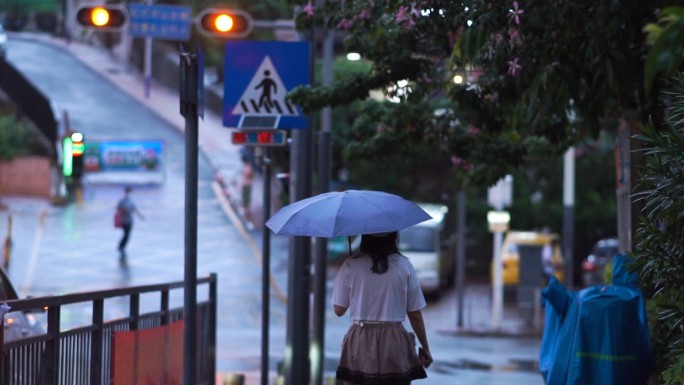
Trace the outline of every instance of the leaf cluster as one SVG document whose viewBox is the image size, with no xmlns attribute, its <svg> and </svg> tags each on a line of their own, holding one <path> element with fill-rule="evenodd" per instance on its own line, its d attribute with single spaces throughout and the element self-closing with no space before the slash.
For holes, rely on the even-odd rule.
<svg viewBox="0 0 684 385">
<path fill-rule="evenodd" d="M 374 65 L 369 72 L 338 80 L 330 87 L 303 87 L 291 93 L 292 100 L 309 111 L 367 100 L 370 93 L 378 90 L 400 99 L 399 107 L 386 107 L 384 115 L 372 106 L 375 125 L 360 121 L 370 119 L 359 114 L 357 128 L 371 131 L 364 135 L 376 138 L 372 142 L 348 144 L 347 153 L 365 157 L 403 139 L 419 139 L 425 144 L 457 156 L 474 167 L 453 170 L 459 177 L 476 183 L 487 184 L 529 162 L 559 154 L 586 134 L 596 137 L 614 121 L 632 110 L 647 115 L 651 106 L 643 88 L 643 67 L 647 47 L 641 27 L 654 20 L 664 0 L 644 1 L 599 2 L 588 0 L 529 0 L 518 2 L 521 11 L 517 21 L 513 16 L 513 3 L 485 0 L 450 1 L 444 0 L 401 1 L 329 0 L 320 2 L 293 1 L 301 7 L 296 19 L 299 30 L 321 27 L 336 29 L 344 34 L 347 50 L 357 52 Z M 466 83 L 454 84 L 454 75 L 464 75 Z M 396 91 L 403 80 L 407 82 L 398 96 Z M 465 133 L 478 131 L 477 138 L 469 138 Z M 393 151 L 402 151 L 412 146 L 404 144 Z M 380 138 L 399 134 L 400 138 Z"/>
<path fill-rule="evenodd" d="M 19 116 L 14 108 L 4 103 L 0 99 L 0 160 L 11 160 L 18 156 L 29 155 L 44 155 L 49 152 L 36 127 L 29 121 Z"/>
<path fill-rule="evenodd" d="M 647 90 L 651 89 L 655 81 L 656 77 L 659 73 L 666 76 L 674 75 L 679 69 L 684 58 L 684 47 L 682 43 L 684 40 L 684 8 L 680 7 L 667 7 L 660 12 L 657 22 L 649 23 L 642 29 L 647 35 L 647 42 L 651 46 L 645 65 L 645 86 Z"/>
<path fill-rule="evenodd" d="M 644 203 L 641 224 L 636 234 L 635 257 L 635 267 L 639 272 L 645 292 L 651 303 L 651 324 L 662 382 L 668 385 L 681 385 L 684 376 L 684 202 L 681 197 L 684 193 L 684 76 L 679 75 L 672 91 L 665 95 L 671 104 L 668 110 L 669 114 L 666 125 L 656 126 L 652 122 L 644 126 L 643 134 L 636 137 L 644 144 L 644 161 L 641 172 L 637 195 Z"/>
</svg>

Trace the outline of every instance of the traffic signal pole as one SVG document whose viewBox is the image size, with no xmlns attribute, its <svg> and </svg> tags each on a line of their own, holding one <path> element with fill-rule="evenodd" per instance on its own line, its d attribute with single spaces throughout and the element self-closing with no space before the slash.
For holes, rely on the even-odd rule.
<svg viewBox="0 0 684 385">
<path fill-rule="evenodd" d="M 261 385 L 268 385 L 269 375 L 269 346 L 270 306 L 270 232 L 266 230 L 262 232 L 262 329 L 261 342 Z M 264 147 L 261 159 L 264 174 L 263 183 L 263 213 L 264 223 L 271 217 L 271 152 L 269 147 Z"/>
<path fill-rule="evenodd" d="M 284 364 L 285 385 L 304 385 L 309 384 L 309 309 L 311 250 L 311 242 L 310 237 L 297 236 L 290 238 L 290 249 L 288 261 L 288 286 L 286 346 Z M 303 129 L 293 130 L 293 139 L 291 157 L 292 170 L 290 182 L 291 203 L 311 196 L 311 157 L 312 138 L 311 129 Z"/>
<path fill-rule="evenodd" d="M 153 42 L 152 37 L 146 36 L 144 40 L 144 94 L 145 98 L 150 98 L 151 82 L 152 53 L 152 48 Z M 146 4 L 153 5 L 153 0 L 147 0 Z"/>
<path fill-rule="evenodd" d="M 195 385 L 197 376 L 196 366 L 197 348 L 197 250 L 197 211 L 198 189 L 198 101 L 198 55 L 194 53 L 181 53 L 180 82 L 180 93 L 181 113 L 185 118 L 185 229 L 184 290 L 184 348 L 183 385 Z"/>
</svg>

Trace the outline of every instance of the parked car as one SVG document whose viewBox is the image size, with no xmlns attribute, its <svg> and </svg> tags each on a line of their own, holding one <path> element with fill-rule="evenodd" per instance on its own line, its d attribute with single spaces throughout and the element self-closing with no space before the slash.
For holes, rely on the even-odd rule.
<svg viewBox="0 0 684 385">
<path fill-rule="evenodd" d="M 45 334 L 45 331 L 33 313 L 29 311 L 9 311 L 4 318 L 4 340 L 7 342 L 37 335 Z M 10 300 L 14 300 L 19 298 L 15 289 L 8 277 L 4 269 L 0 268 L 0 303 Z"/>
<path fill-rule="evenodd" d="M 455 272 L 455 253 L 447 235 L 444 230 L 448 208 L 440 204 L 418 203 L 418 205 L 430 215 L 432 219 L 399 231 L 399 251 L 412 262 L 423 291 L 427 295 L 438 296 L 441 290 L 453 283 Z M 349 237 L 337 237 L 329 239 L 327 246 L 329 263 L 340 263 L 350 255 L 350 245 L 352 255 L 359 251 L 362 236 L 353 236 L 349 245 Z"/>
<path fill-rule="evenodd" d="M 412 262 L 423 291 L 427 295 L 438 296 L 443 289 L 453 283 L 455 272 L 455 253 L 453 249 L 453 243 L 449 241 L 449 234 L 445 233 L 445 228 L 448 209 L 444 204 L 418 203 L 420 207 L 430 215 L 432 219 L 399 231 L 399 251 Z"/>
<path fill-rule="evenodd" d="M 0 57 L 3 58 L 6 56 L 7 49 L 7 45 L 8 37 L 1 23 L 0 24 Z"/>
<path fill-rule="evenodd" d="M 564 261 L 560 247 L 559 238 L 557 234 L 543 232 L 521 231 L 508 231 L 505 236 L 501 250 L 503 267 L 503 285 L 509 287 L 514 287 L 518 285 L 520 281 L 520 271 L 526 267 L 520 265 L 520 256 L 523 252 L 526 255 L 533 254 L 538 256 L 540 263 L 539 267 L 540 285 L 541 283 L 541 267 L 542 251 L 545 245 L 552 244 L 552 260 L 555 267 L 554 275 L 559 281 L 564 282 Z M 493 276 L 493 267 L 492 269 L 492 278 Z"/>
<path fill-rule="evenodd" d="M 583 284 L 586 286 L 601 284 L 609 284 L 604 277 L 604 273 L 606 266 L 612 262 L 613 258 L 618 252 L 618 242 L 617 238 L 608 238 L 599 240 L 593 247 L 590 254 L 586 257 L 582 263 L 582 272 Z"/>
</svg>

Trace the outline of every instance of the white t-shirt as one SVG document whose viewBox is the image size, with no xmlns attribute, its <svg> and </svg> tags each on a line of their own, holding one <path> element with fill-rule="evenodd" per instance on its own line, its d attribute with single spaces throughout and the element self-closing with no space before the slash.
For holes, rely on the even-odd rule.
<svg viewBox="0 0 684 385">
<path fill-rule="evenodd" d="M 376 274 L 371 271 L 372 259 L 366 255 L 356 258 L 347 258 L 343 264 L 336 277 L 332 295 L 332 304 L 349 308 L 349 315 L 352 320 L 392 321 L 403 322 L 408 312 L 419 310 L 427 305 L 413 267 L 410 261 L 404 255 L 394 254 L 388 258 L 388 270 L 382 274 Z"/>
</svg>

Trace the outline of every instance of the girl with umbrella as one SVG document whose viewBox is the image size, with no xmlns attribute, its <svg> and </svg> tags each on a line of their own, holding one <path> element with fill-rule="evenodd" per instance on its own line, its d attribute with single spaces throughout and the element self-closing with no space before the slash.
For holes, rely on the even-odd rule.
<svg viewBox="0 0 684 385">
<path fill-rule="evenodd" d="M 332 297 L 335 314 L 340 317 L 348 311 L 353 322 L 343 340 L 341 356 L 337 370 L 337 379 L 349 384 L 398 385 L 408 385 L 413 380 L 427 377 L 425 370 L 433 361 L 430 351 L 421 310 L 426 303 L 413 267 L 410 261 L 397 250 L 398 232 L 362 235 L 360 253 L 345 260 L 336 277 Z M 420 356 L 416 354 L 414 337 L 401 324 L 407 316 L 413 330 L 421 346 Z"/>
</svg>

